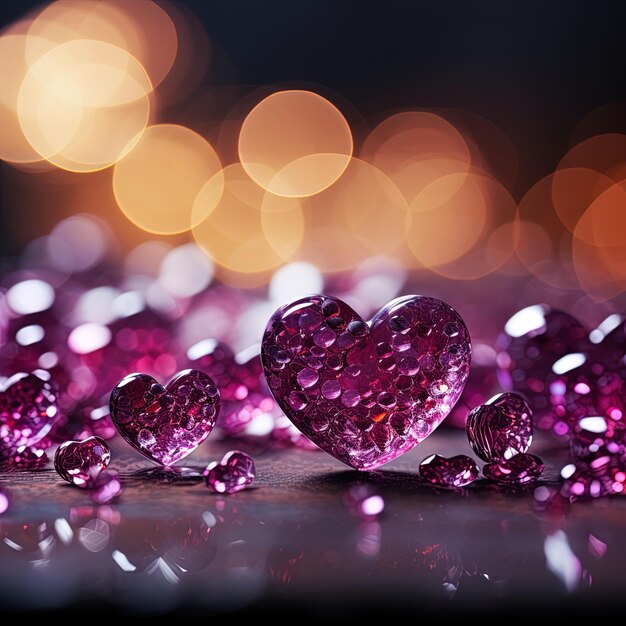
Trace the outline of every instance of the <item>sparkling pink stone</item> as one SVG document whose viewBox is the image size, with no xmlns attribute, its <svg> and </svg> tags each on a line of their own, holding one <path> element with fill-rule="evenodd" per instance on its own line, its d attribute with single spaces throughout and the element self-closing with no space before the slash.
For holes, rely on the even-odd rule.
<svg viewBox="0 0 626 626">
<path fill-rule="evenodd" d="M 235 450 L 227 453 L 219 463 L 215 462 L 209 464 L 204 472 L 207 487 L 213 492 L 221 494 L 232 494 L 247 488 L 253 481 L 255 477 L 255 467 L 254 462 L 250 456 L 244 452 Z"/>
<path fill-rule="evenodd" d="M 39 470 L 45 468 L 49 461 L 48 456 L 44 450 L 34 447 L 22 447 L 5 458 L 0 457 L 0 467 L 4 470 L 8 471 L 19 470 Z"/>
<path fill-rule="evenodd" d="M 94 436 L 81 441 L 69 441 L 64 443 L 57 449 L 54 459 L 55 471 L 65 480 L 78 487 L 92 488 L 101 472 L 106 469 L 110 461 L 110 450 L 105 441 L 98 437 Z"/>
<path fill-rule="evenodd" d="M 460 488 L 469 485 L 479 477 L 479 470 L 474 460 L 465 455 L 459 455 L 448 458 L 441 456 L 437 454 L 433 454 L 422 461 L 419 466 L 419 471 L 422 478 L 432 484 L 438 487 L 449 488 Z"/>
<path fill-rule="evenodd" d="M 551 375 L 554 363 L 569 353 L 584 352 L 589 346 L 586 328 L 572 316 L 543 304 L 526 307 L 507 320 L 505 331 L 498 340 L 497 345 L 499 352 L 497 359 L 499 369 L 498 376 L 500 383 L 504 389 L 519 392 L 527 398 L 532 409 L 540 417 L 550 412 L 548 379 Z M 548 419 L 545 427 L 552 427 Z"/>
<path fill-rule="evenodd" d="M 373 469 L 399 456 L 427 437 L 444 419 L 460 396 L 469 372 L 471 345 L 467 328 L 456 311 L 440 300 L 421 296 L 409 296 L 392 301 L 380 310 L 370 322 L 365 322 L 344 302 L 328 296 L 314 296 L 302 299 L 280 308 L 271 318 L 264 335 L 261 354 L 265 375 L 276 401 L 295 425 L 320 448 L 352 467 L 363 470 Z"/>
<path fill-rule="evenodd" d="M 493 397 L 484 404 L 473 409 L 468 416 L 466 430 L 469 443 L 476 454 L 484 461 L 503 461 L 509 459 L 518 454 L 527 452 L 532 442 L 533 430 L 533 421 L 531 409 L 523 398 L 515 393 L 502 393 Z"/>
<path fill-rule="evenodd" d="M 164 387 L 147 374 L 131 374 L 119 382 L 112 391 L 110 401 L 110 414 L 119 433 L 129 444 L 148 458 L 161 465 L 172 465 L 194 451 L 210 434 L 215 424 L 220 408 L 219 392 L 211 377 L 197 370 L 185 370 L 180 372 Z"/>
<path fill-rule="evenodd" d="M 109 471 L 103 471 L 97 478 L 89 496 L 94 503 L 102 505 L 111 503 L 119 497 L 122 492 L 122 487 L 121 482 L 117 473 Z"/>
<path fill-rule="evenodd" d="M 58 411 L 56 394 L 50 382 L 38 374 L 19 373 L 9 378 L 0 394 L 0 454 L 16 451 L 20 448 L 33 445 L 42 440 L 52 427 L 57 417 Z"/>
<path fill-rule="evenodd" d="M 543 474 L 544 465 L 540 458 L 534 455 L 525 453 L 520 453 L 508 460 L 490 463 L 486 464 L 483 469 L 483 475 L 487 478 L 497 482 L 511 484 L 527 484 L 536 481 Z"/>
</svg>

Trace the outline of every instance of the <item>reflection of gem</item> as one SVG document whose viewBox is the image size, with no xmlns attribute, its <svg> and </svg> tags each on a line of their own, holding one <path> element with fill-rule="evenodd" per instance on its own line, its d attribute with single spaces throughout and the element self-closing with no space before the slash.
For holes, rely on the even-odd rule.
<svg viewBox="0 0 626 626">
<path fill-rule="evenodd" d="M 460 455 L 448 458 L 446 458 L 437 454 L 433 454 L 425 459 L 420 463 L 419 469 L 421 477 L 435 486 L 442 487 L 458 488 L 463 487 L 473 482 L 479 476 L 479 471 L 477 466 L 473 459 L 465 455 Z"/>
<path fill-rule="evenodd" d="M 56 395 L 50 383 L 38 374 L 31 374 L 19 373 L 11 377 L 5 384 L 4 391 L 0 391 L 0 453 L 14 451 L 25 446 L 31 446 L 41 440 L 51 429 L 57 417 L 58 411 Z"/>
<path fill-rule="evenodd" d="M 483 469 L 483 475 L 487 478 L 497 482 L 513 484 L 526 484 L 537 480 L 541 475 L 544 469 L 544 465 L 540 458 L 534 455 L 525 453 L 520 453 L 508 460 L 490 463 L 486 464 Z"/>
<path fill-rule="evenodd" d="M 468 375 L 471 349 L 469 334 L 461 318 L 451 307 L 439 300 L 420 296 L 409 296 L 393 301 L 381 309 L 368 326 L 345 302 L 325 296 L 313 296 L 284 306 L 273 315 L 266 329 L 262 346 L 262 358 L 265 375 L 272 393 L 285 413 L 300 430 L 322 449 L 356 469 L 373 469 L 399 456 L 424 439 L 441 423 L 461 394 Z M 329 341 L 328 332 L 334 333 L 335 341 Z"/>
<path fill-rule="evenodd" d="M 231 494 L 242 490 L 249 486 L 253 481 L 255 477 L 255 466 L 251 457 L 245 453 L 240 451 L 229 451 L 219 463 L 215 462 L 210 464 L 206 469 L 204 473 L 206 480 L 207 487 L 213 492 Z"/>
<path fill-rule="evenodd" d="M 110 450 L 105 441 L 98 437 L 94 436 L 81 441 L 71 441 L 63 443 L 56 451 L 54 461 L 56 471 L 63 479 L 78 487 L 93 487 L 99 475 L 108 465 L 110 461 Z"/>
<path fill-rule="evenodd" d="M 100 474 L 96 480 L 93 488 L 90 494 L 91 499 L 97 504 L 107 504 L 115 500 L 122 493 L 122 487 L 117 473 L 105 471 Z"/>
<path fill-rule="evenodd" d="M 9 498 L 5 491 L 1 490 L 0 491 L 0 515 L 4 514 L 9 508 L 10 503 Z"/>
<path fill-rule="evenodd" d="M 118 431 L 127 442 L 151 460 L 163 465 L 172 465 L 192 452 L 208 437 L 215 424 L 220 406 L 219 392 L 213 381 L 208 375 L 196 370 L 184 370 L 178 374 L 164 387 L 146 374 L 132 374 L 121 380 L 111 392 L 110 413 Z"/>
<path fill-rule="evenodd" d="M 495 396 L 482 405 L 473 409 L 469 415 L 467 423 L 467 436 L 470 444 L 475 453 L 482 459 L 486 461 L 502 461 L 510 458 L 517 454 L 527 452 L 532 440 L 533 428 L 532 413 L 526 401 L 516 393 L 503 393 Z"/>
<path fill-rule="evenodd" d="M 344 502 L 353 515 L 367 521 L 377 518 L 383 512 L 385 504 L 383 497 L 378 494 L 368 485 L 352 485 L 344 497 Z"/>
<path fill-rule="evenodd" d="M 115 537 L 113 557 L 115 561 L 122 570 L 127 572 L 168 573 L 170 582 L 176 582 L 179 578 L 189 572 L 198 572 L 204 569 L 214 560 L 217 550 L 214 527 L 216 520 L 211 514 L 206 513 L 199 519 L 182 518 L 156 521 L 128 518 L 123 518 Z"/>
</svg>

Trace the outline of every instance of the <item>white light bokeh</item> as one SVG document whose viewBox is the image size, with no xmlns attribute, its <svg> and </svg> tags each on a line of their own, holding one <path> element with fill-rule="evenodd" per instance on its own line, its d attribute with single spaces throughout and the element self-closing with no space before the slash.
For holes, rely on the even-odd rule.
<svg viewBox="0 0 626 626">
<path fill-rule="evenodd" d="M 269 285 L 269 296 L 272 301 L 277 304 L 283 304 L 298 299 L 307 295 L 319 294 L 323 292 L 324 284 L 323 276 L 316 266 L 307 262 L 295 262 L 280 267 L 273 275 Z"/>
<path fill-rule="evenodd" d="M 178 247 L 170 251 L 163 259 L 160 267 L 159 282 L 166 291 L 175 297 L 184 298 L 193 296 L 205 289 L 211 282 L 214 272 L 214 263 L 196 244 L 190 243 Z"/>
<path fill-rule="evenodd" d="M 7 303 L 13 312 L 20 315 L 24 315 L 31 314 L 47 310 L 51 307 L 55 299 L 55 295 L 53 287 L 46 282 L 38 279 L 30 279 L 18 283 L 11 287 L 7 293 Z"/>
<path fill-rule="evenodd" d="M 98 323 L 85 323 L 73 329 L 68 338 L 68 345 L 73 352 L 77 354 L 88 354 L 104 347 L 111 341 L 112 335 L 110 329 L 103 325 Z"/>
<path fill-rule="evenodd" d="M 520 337 L 530 332 L 539 330 L 545 326 L 545 311 L 543 305 L 532 305 L 521 310 L 516 313 L 506 322 L 505 331 L 509 336 L 515 338 Z"/>
<path fill-rule="evenodd" d="M 46 240 L 47 260 L 53 268 L 62 272 L 73 273 L 85 271 L 97 265 L 105 256 L 110 245 L 110 239 L 105 224 L 96 218 L 85 215 L 76 215 L 60 222 L 52 231 Z"/>
<path fill-rule="evenodd" d="M 120 294 L 119 290 L 108 286 L 93 288 L 81 295 L 77 303 L 75 311 L 75 321 L 78 323 L 90 323 L 109 324 L 117 318 L 115 303 Z"/>
<path fill-rule="evenodd" d="M 585 354 L 581 353 L 572 353 L 565 355 L 556 361 L 552 366 L 552 370 L 555 374 L 560 375 L 564 374 L 584 364 L 586 360 Z"/>
</svg>

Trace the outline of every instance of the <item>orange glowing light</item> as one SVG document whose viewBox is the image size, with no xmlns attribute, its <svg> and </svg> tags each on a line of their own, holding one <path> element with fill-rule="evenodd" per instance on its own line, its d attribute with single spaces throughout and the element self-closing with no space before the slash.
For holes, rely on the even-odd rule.
<svg viewBox="0 0 626 626">
<path fill-rule="evenodd" d="M 412 111 L 393 115 L 374 128 L 367 138 L 360 153 L 361 158 L 373 164 L 391 178 L 403 193 L 409 203 L 430 184 L 445 175 L 468 172 L 471 164 L 470 152 L 463 137 L 454 126 L 441 117 L 432 113 Z M 453 180 L 462 185 L 463 178 L 459 176 L 449 179 L 447 188 L 450 193 L 454 192 L 450 185 Z"/>
<path fill-rule="evenodd" d="M 109 167 L 131 149 L 147 124 L 150 108 L 148 96 L 152 88 L 149 79 L 142 66 L 124 50 L 105 42 L 77 40 L 56 46 L 38 59 L 25 76 L 18 97 L 18 116 L 23 133 L 35 150 L 54 165 L 72 171 L 87 172 Z"/>
<path fill-rule="evenodd" d="M 263 188 L 277 195 L 292 197 L 303 197 L 317 194 L 334 183 L 342 174 L 348 165 L 353 149 L 352 135 L 346 119 L 333 104 L 321 96 L 309 91 L 293 90 L 277 92 L 262 100 L 246 117 L 240 131 L 238 147 L 240 160 L 248 175 Z"/>
<path fill-rule="evenodd" d="M 40 56 L 52 48 L 51 42 L 41 38 L 29 38 L 22 34 L 13 34 L 10 30 L 8 34 L 0 36 L 0 159 L 17 163 L 30 163 L 41 161 L 43 157 L 33 148 L 24 135 L 20 126 L 17 113 L 18 97 L 23 80 L 29 68 L 26 62 L 26 49 L 27 41 Z"/>
<path fill-rule="evenodd" d="M 58 0 L 49 4 L 33 19 L 28 31 L 29 35 L 46 39 L 56 44 L 63 44 L 70 41 L 87 40 L 109 43 L 125 50 L 145 67 L 153 86 L 160 84 L 169 72 L 175 60 L 177 48 L 177 39 L 176 28 L 167 13 L 156 3 L 149 0 L 133 0 L 132 4 L 125 0 Z M 32 64 L 38 59 L 37 51 L 28 47 L 28 60 Z"/>
<path fill-rule="evenodd" d="M 113 189 L 117 203 L 128 219 L 143 230 L 157 234 L 174 234 L 188 231 L 205 219 L 218 203 L 223 189 L 223 179 L 220 160 L 212 146 L 198 134 L 182 126 L 165 124 L 148 127 L 133 150 L 114 166 Z M 196 203 L 196 197 L 205 188 L 201 203 Z"/>
<path fill-rule="evenodd" d="M 232 284 L 266 284 L 272 270 L 292 258 L 298 249 L 304 232 L 304 220 L 299 199 L 276 196 L 267 192 L 252 181 L 240 164 L 232 164 L 223 169 L 224 192 L 214 211 L 192 229 L 196 241 L 221 268 L 217 274 Z M 240 281 L 232 274 L 239 274 Z"/>
<path fill-rule="evenodd" d="M 614 181 L 607 176 L 595 170 L 579 167 L 557 169 L 552 178 L 552 203 L 558 216 L 569 231 L 573 233 L 579 221 L 591 203 L 600 195 L 614 185 Z M 578 237 L 593 242 L 593 234 L 586 232 L 583 228 L 578 230 Z"/>
<path fill-rule="evenodd" d="M 408 208 L 405 198 L 391 179 L 376 167 L 362 160 L 353 158 L 342 177 L 333 185 L 321 193 L 303 200 L 307 229 L 298 258 L 311 262 L 324 271 L 340 271 L 354 268 L 362 261 L 373 254 L 382 255 L 393 255 L 403 244 L 407 228 Z"/>
<path fill-rule="evenodd" d="M 626 135 L 614 133 L 609 133 L 592 137 L 576 145 L 563 157 L 558 166 L 558 170 L 566 168 L 588 168 L 604 174 L 616 182 L 626 178 Z"/>
<path fill-rule="evenodd" d="M 431 268 L 447 264 L 463 256 L 479 241 L 489 223 L 490 206 L 484 190 L 487 180 L 485 175 L 458 173 L 447 175 L 437 179 L 425 188 L 410 205 L 411 217 L 407 238 L 408 246 L 415 257 L 422 265 Z"/>
<path fill-rule="evenodd" d="M 526 269 L 548 285 L 563 289 L 575 289 L 578 285 L 572 263 L 572 236 L 564 227 L 553 205 L 553 183 L 554 175 L 549 175 L 540 180 L 528 190 L 518 205 L 519 229 L 519 241 L 516 254 Z"/>
</svg>

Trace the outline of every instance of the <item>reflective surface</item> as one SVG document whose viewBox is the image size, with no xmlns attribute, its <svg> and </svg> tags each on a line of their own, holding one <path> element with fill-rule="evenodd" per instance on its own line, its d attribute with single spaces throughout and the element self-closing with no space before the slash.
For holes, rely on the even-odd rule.
<svg viewBox="0 0 626 626">
<path fill-rule="evenodd" d="M 0 519 L 0 605 L 7 610 L 79 607 L 95 600 L 100 609 L 160 613 L 178 609 L 199 611 L 314 608 L 320 614 L 332 614 L 338 608 L 450 613 L 475 608 L 484 613 L 518 605 L 526 612 L 539 606 L 572 612 L 581 606 L 604 611 L 615 609 L 626 587 L 623 571 L 626 542 L 622 529 L 626 518 L 626 504 L 620 498 L 570 502 L 553 495 L 565 451 L 540 438 L 532 447 L 547 463 L 541 482 L 508 490 L 482 480 L 465 490 L 445 491 L 432 488 L 417 477 L 417 463 L 433 451 L 448 455 L 468 451 L 463 432 L 438 432 L 411 452 L 370 475 L 350 470 L 323 453 L 298 450 L 269 452 L 247 447 L 257 466 L 257 479 L 249 489 L 228 497 L 209 493 L 200 473 L 208 460 L 219 459 L 227 447 L 209 442 L 185 461 L 184 468 L 155 468 L 119 441 L 114 442 L 111 469 L 118 471 L 125 491 L 115 503 L 97 507 L 87 493 L 63 483 L 52 470 L 3 474 L 1 489 L 9 495 L 10 507 Z"/>
</svg>

